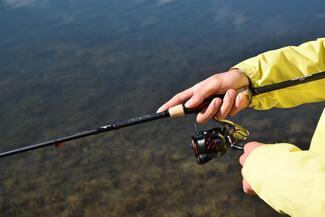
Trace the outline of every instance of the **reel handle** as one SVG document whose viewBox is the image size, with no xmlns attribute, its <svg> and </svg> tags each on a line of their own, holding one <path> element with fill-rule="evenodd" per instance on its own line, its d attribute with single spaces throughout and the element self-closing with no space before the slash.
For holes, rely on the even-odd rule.
<svg viewBox="0 0 325 217">
<path fill-rule="evenodd" d="M 231 145 L 231 149 L 233 150 L 242 151 L 243 153 L 244 149 L 244 146 L 236 145 Z"/>
</svg>

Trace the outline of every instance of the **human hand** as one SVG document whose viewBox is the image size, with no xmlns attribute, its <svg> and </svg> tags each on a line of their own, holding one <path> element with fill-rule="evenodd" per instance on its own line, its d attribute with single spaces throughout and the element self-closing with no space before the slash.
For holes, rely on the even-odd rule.
<svg viewBox="0 0 325 217">
<path fill-rule="evenodd" d="M 248 91 L 237 92 L 237 90 L 249 87 L 249 81 L 247 77 L 238 69 L 229 70 L 231 71 L 216 74 L 177 94 L 167 102 L 160 107 L 157 112 L 164 111 L 174 106 L 185 103 L 185 107 L 191 109 L 195 108 L 201 104 L 204 100 L 210 96 L 218 94 L 225 94 L 223 100 L 219 98 L 214 98 L 206 108 L 202 109 L 200 113 L 197 116 L 197 123 L 204 123 L 211 118 L 215 116 L 219 119 L 223 119 L 230 115 L 231 116 L 236 114 L 243 109 L 248 106 L 250 99 Z"/>
<path fill-rule="evenodd" d="M 242 166 L 244 166 L 244 164 L 247 158 L 253 150 L 261 146 L 265 145 L 265 144 L 257 142 L 249 142 L 251 143 L 247 143 L 244 147 L 244 153 L 240 156 L 239 161 Z M 245 179 L 243 179 L 242 184 L 243 191 L 247 194 L 252 195 L 256 194 L 255 193 L 251 186 L 249 184 Z"/>
</svg>

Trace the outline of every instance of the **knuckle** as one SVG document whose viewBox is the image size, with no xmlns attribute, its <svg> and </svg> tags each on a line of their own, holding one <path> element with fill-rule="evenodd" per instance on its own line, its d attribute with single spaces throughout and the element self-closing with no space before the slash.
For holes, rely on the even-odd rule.
<svg viewBox="0 0 325 217">
<path fill-rule="evenodd" d="M 204 86 L 202 83 L 199 83 L 193 86 L 193 93 L 197 93 L 201 91 Z"/>
<path fill-rule="evenodd" d="M 214 99 L 215 101 L 214 102 L 214 106 L 218 108 L 220 108 L 218 107 L 222 104 L 223 100 L 220 98 L 218 97 Z"/>
</svg>

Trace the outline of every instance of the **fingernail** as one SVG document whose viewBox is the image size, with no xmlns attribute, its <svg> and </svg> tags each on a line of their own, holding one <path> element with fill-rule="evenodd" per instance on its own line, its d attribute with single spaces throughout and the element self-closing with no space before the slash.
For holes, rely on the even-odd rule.
<svg viewBox="0 0 325 217">
<path fill-rule="evenodd" d="M 239 101 L 241 102 L 243 99 L 243 93 L 240 93 L 239 96 Z"/>
<path fill-rule="evenodd" d="M 191 99 L 185 103 L 185 107 L 188 108 L 190 107 L 192 103 L 192 99 Z"/>
<path fill-rule="evenodd" d="M 198 118 L 196 120 L 198 124 L 204 124 L 204 121 L 206 120 Z"/>
<path fill-rule="evenodd" d="M 244 90 L 244 94 L 247 100 L 250 101 L 251 101 L 251 99 L 252 95 L 250 90 L 246 90 L 245 92 Z"/>
<path fill-rule="evenodd" d="M 234 96 L 233 95 L 233 91 L 227 91 L 227 95 L 230 97 Z"/>
<path fill-rule="evenodd" d="M 155 112 L 157 113 L 162 112 L 162 108 L 161 107 Z"/>
</svg>

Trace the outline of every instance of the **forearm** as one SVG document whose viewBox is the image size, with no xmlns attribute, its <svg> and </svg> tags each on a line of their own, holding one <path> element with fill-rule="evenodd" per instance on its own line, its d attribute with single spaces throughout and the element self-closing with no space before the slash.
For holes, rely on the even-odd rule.
<svg viewBox="0 0 325 217">
<path fill-rule="evenodd" d="M 299 46 L 291 46 L 267 52 L 241 62 L 232 68 L 238 68 L 248 76 L 253 87 L 258 87 L 283 81 L 301 77 L 307 75 L 313 74 L 318 72 L 325 71 L 325 38 L 322 38 L 315 41 L 305 43 Z M 271 92 L 253 97 L 250 106 L 256 109 L 269 109 L 274 107 L 283 108 L 293 107 L 305 103 L 317 102 L 325 100 L 325 79 L 309 83 Z"/>
</svg>

